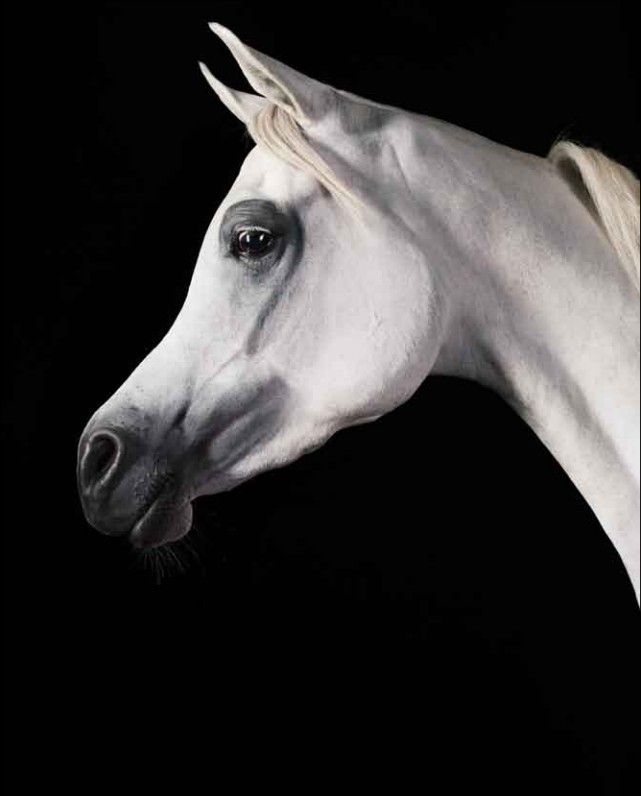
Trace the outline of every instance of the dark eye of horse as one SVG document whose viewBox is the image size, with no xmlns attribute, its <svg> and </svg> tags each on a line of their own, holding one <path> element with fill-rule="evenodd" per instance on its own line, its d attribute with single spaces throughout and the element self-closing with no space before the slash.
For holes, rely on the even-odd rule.
<svg viewBox="0 0 641 796">
<path fill-rule="evenodd" d="M 262 229 L 245 229 L 237 232 L 235 236 L 235 249 L 237 254 L 245 257 L 256 258 L 262 256 L 272 249 L 275 239 L 269 231 Z"/>
</svg>

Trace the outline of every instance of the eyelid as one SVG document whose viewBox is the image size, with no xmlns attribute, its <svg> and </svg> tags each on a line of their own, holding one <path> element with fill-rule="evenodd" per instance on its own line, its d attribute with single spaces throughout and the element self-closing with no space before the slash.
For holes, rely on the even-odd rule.
<svg viewBox="0 0 641 796">
<path fill-rule="evenodd" d="M 239 223 L 234 229 L 235 233 L 250 231 L 256 231 L 265 232 L 272 235 L 276 235 L 277 233 L 267 227 L 256 224 L 245 224 Z"/>
<path fill-rule="evenodd" d="M 263 232 L 271 236 L 275 241 L 282 237 L 283 233 L 279 230 L 258 224 L 247 223 L 239 222 L 232 230 L 232 238 L 236 238 L 241 234 L 247 232 Z"/>
</svg>

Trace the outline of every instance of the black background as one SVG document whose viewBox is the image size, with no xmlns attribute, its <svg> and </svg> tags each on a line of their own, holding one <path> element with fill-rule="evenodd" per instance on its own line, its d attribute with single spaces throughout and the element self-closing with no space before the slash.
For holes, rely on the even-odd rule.
<svg viewBox="0 0 641 796">
<path fill-rule="evenodd" d="M 160 782 L 187 794 L 254 780 L 256 788 L 292 783 L 304 794 L 312 785 L 393 792 L 618 794 L 633 792 L 638 770 L 638 612 L 622 564 L 590 511 L 546 450 L 499 399 L 473 384 L 430 378 L 408 404 L 374 424 L 341 432 L 320 451 L 225 495 L 196 502 L 195 557 L 186 572 L 157 583 L 125 546 L 99 536 L 83 520 L 75 492 L 75 445 L 85 422 L 162 336 L 182 303 L 204 230 L 250 147 L 242 128 L 209 91 L 195 64 L 202 58 L 226 84 L 246 87 L 233 59 L 204 23 L 219 20 L 257 48 L 329 84 L 381 101 L 436 116 L 541 156 L 561 133 L 598 147 L 638 172 L 637 20 L 630 3 L 325 3 L 253 2 L 10 5 L 5 32 L 7 191 L 3 307 L 5 358 L 13 372 L 4 390 L 3 501 L 6 599 L 7 771 L 10 793 L 94 793 L 100 784 L 147 793 Z"/>
</svg>

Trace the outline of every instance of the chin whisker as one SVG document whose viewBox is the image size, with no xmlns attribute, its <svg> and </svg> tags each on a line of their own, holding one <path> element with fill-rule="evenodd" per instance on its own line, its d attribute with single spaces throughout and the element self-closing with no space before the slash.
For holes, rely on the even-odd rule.
<svg viewBox="0 0 641 796">
<path fill-rule="evenodd" d="M 205 531 L 193 520 L 190 532 L 180 539 L 157 547 L 135 550 L 137 565 L 158 585 L 169 579 L 185 576 L 189 572 L 195 569 L 202 572 L 205 568 L 207 558 L 213 557 L 217 559 L 219 555 L 219 551 Z M 214 521 L 210 524 L 220 525 L 216 516 L 207 518 Z M 226 531 L 232 531 L 231 527 Z"/>
<path fill-rule="evenodd" d="M 159 585 L 165 580 L 176 577 L 184 576 L 187 572 L 195 567 L 202 568 L 202 559 L 199 547 L 204 547 L 209 542 L 193 525 L 189 534 L 179 540 L 148 549 L 136 550 L 136 558 L 142 569 Z"/>
<path fill-rule="evenodd" d="M 144 571 L 149 574 L 156 584 L 159 585 L 167 578 L 182 574 L 183 568 L 179 559 L 173 551 L 169 550 L 169 545 L 157 547 L 136 551 L 138 561 Z"/>
</svg>

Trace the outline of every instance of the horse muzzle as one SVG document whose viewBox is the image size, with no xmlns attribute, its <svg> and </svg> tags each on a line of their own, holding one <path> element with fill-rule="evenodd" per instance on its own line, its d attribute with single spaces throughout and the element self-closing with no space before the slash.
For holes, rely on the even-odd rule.
<svg viewBox="0 0 641 796">
<path fill-rule="evenodd" d="M 93 428 L 91 423 L 81 437 L 78 452 L 77 480 L 80 499 L 86 519 L 97 531 L 110 536 L 128 536 L 133 545 L 143 549 L 157 546 L 179 539 L 190 530 L 192 519 L 191 503 L 174 472 L 168 458 L 145 450 L 145 445 L 134 432 L 115 426 Z"/>
</svg>

